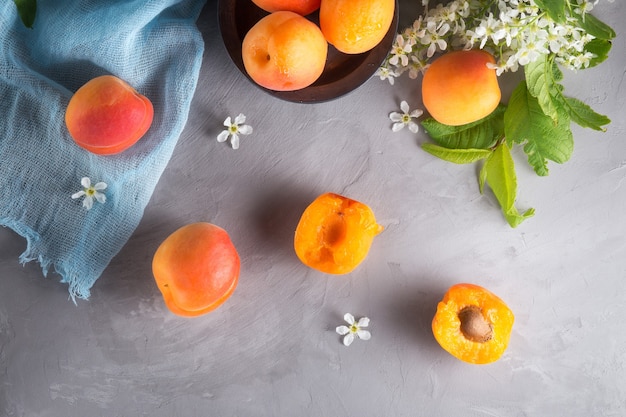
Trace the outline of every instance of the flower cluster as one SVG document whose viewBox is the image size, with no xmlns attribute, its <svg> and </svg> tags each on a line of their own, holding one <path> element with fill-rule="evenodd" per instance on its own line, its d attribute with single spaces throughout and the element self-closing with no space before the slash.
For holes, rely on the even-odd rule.
<svg viewBox="0 0 626 417">
<path fill-rule="evenodd" d="M 415 78 L 427 68 L 429 60 L 438 52 L 460 49 L 484 49 L 495 55 L 497 62 L 493 66 L 499 76 L 506 71 L 513 72 L 545 55 L 554 54 L 555 61 L 567 68 L 575 70 L 588 67 L 595 56 L 584 47 L 595 38 L 580 27 L 580 22 L 599 0 L 570 0 L 566 9 L 567 16 L 562 23 L 558 23 L 538 7 L 533 0 L 455 0 L 429 8 L 428 0 L 421 0 L 426 10 L 411 26 L 398 35 L 390 53 L 377 73 L 380 79 L 387 79 L 392 85 L 395 78 L 408 71 L 409 78 Z"/>
</svg>

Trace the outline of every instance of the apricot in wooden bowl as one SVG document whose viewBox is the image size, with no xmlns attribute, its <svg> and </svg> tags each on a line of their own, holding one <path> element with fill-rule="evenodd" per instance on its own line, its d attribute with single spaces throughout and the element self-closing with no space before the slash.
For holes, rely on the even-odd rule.
<svg viewBox="0 0 626 417">
<path fill-rule="evenodd" d="M 278 11 L 290 11 L 298 14 L 304 16 L 308 15 L 319 9 L 321 0 L 252 0 L 252 2 L 265 11 L 272 13 Z"/>
<path fill-rule="evenodd" d="M 304 17 L 296 13 L 288 11 L 277 11 L 262 18 L 249 30 L 243 40 L 242 47 L 242 57 L 244 66 L 250 78 L 261 86 L 276 91 L 292 91 L 302 89 L 314 83 L 323 73 L 328 52 L 328 44 L 318 26 Z"/>
<path fill-rule="evenodd" d="M 424 106 L 434 119 L 443 124 L 455 126 L 467 124 L 481 119 L 492 113 L 500 103 L 501 93 L 495 69 L 487 67 L 488 63 L 495 63 L 494 57 L 486 51 L 480 50 L 448 52 L 434 60 L 424 73 L 422 84 L 422 97 Z"/>
<path fill-rule="evenodd" d="M 328 274 L 346 274 L 352 271 L 366 258 L 375 236 L 382 232 L 383 227 L 377 223 L 373 212 L 367 205 L 344 196 L 332 193 L 325 193 L 316 198 L 304 211 L 297 226 L 294 241 L 295 252 L 300 260 L 306 265 L 312 268 Z"/>
<path fill-rule="evenodd" d="M 493 362 L 499 359 L 505 351 L 508 345 L 514 320 L 514 315 L 508 306 L 498 297 L 487 289 L 474 284 L 462 283 L 451 286 L 437 306 L 437 310 L 432 322 L 432 330 L 435 338 L 442 348 L 458 359 L 473 364 L 485 364 Z"/>
<path fill-rule="evenodd" d="M 395 12 L 396 0 L 322 0 L 320 5 L 319 18 L 320 27 L 327 41 L 338 50 L 347 54 L 360 54 L 369 51 L 381 43 L 392 24 Z"/>
<path fill-rule="evenodd" d="M 153 258 L 152 267 L 154 278 L 169 310 L 175 314 L 186 317 L 194 317 L 210 312 L 224 303 L 233 293 L 237 285 L 240 269 L 240 259 L 235 247 L 226 231 L 218 226 L 205 222 L 198 222 L 181 227 L 165 239 L 157 249 Z"/>
<path fill-rule="evenodd" d="M 66 109 L 65 118 L 66 125 L 71 136 L 78 145 L 93 153 L 103 155 L 110 155 L 120 153 L 135 144 L 149 129 L 153 121 L 154 111 L 151 101 L 146 97 L 140 94 L 124 80 L 111 75 L 103 75 L 89 81 L 77 90 L 70 100 Z"/>
</svg>

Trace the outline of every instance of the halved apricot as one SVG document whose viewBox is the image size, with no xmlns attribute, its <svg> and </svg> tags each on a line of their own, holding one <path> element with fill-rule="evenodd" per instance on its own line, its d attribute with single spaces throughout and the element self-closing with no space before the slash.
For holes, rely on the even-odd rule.
<svg viewBox="0 0 626 417">
<path fill-rule="evenodd" d="M 383 226 L 377 224 L 373 211 L 365 204 L 334 193 L 325 193 L 316 198 L 304 211 L 295 232 L 294 245 L 295 251 L 299 259 L 306 265 L 319 271 L 331 274 L 346 274 L 355 269 L 366 257 L 370 249 L 374 237 L 383 231 Z"/>
<path fill-rule="evenodd" d="M 460 360 L 475 364 L 484 364 L 493 362 L 499 359 L 507 348 L 514 320 L 514 315 L 507 305 L 498 297 L 486 289 L 474 284 L 461 283 L 451 286 L 437 306 L 436 313 L 432 322 L 432 330 L 435 338 L 442 348 Z"/>
</svg>

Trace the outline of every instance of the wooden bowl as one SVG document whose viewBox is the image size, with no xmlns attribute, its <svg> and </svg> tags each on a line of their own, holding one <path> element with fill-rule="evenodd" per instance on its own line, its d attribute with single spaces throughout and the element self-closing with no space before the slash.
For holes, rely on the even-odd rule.
<svg viewBox="0 0 626 417">
<path fill-rule="evenodd" d="M 240 71 L 253 83 L 272 96 L 289 101 L 304 103 L 312 103 L 326 101 L 345 95 L 358 87 L 370 78 L 380 66 L 389 53 L 396 38 L 398 24 L 399 8 L 397 0 L 393 22 L 383 40 L 370 51 L 360 54 L 343 54 L 329 44 L 328 56 L 323 73 L 312 85 L 302 89 L 291 91 L 275 91 L 259 86 L 250 78 L 245 69 L 241 53 L 243 39 L 251 27 L 263 17 L 270 14 L 257 6 L 250 0 L 219 0 L 218 9 L 218 16 L 220 29 L 224 44 L 232 60 Z M 305 17 L 319 25 L 319 15 L 317 11 Z"/>
</svg>

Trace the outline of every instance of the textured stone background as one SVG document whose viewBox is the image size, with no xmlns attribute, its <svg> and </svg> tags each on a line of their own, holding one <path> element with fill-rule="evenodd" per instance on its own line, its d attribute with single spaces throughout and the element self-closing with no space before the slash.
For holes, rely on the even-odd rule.
<svg viewBox="0 0 626 417">
<path fill-rule="evenodd" d="M 0 230 L 0 416 L 54 417 L 139 416 L 161 417 L 190 416 L 623 416 L 626 412 L 626 334 L 621 316 L 626 308 L 626 217 L 626 151 L 624 126 L 626 49 L 622 23 L 626 15 L 626 4 L 601 2 L 594 12 L 619 32 L 610 60 L 595 69 L 565 75 L 566 94 L 582 99 L 613 120 L 606 134 L 575 128 L 575 152 L 565 165 L 550 164 L 550 177 L 537 178 L 517 152 L 520 209 L 536 207 L 537 215 L 514 230 L 508 227 L 492 194 L 479 195 L 474 166 L 458 166 L 439 161 L 418 148 L 425 134 L 392 133 L 388 114 L 405 98 L 413 108 L 421 107 L 419 82 L 403 78 L 393 88 L 374 77 L 348 96 L 314 106 L 276 100 L 252 85 L 233 66 L 223 46 L 217 22 L 215 1 L 209 1 L 199 21 L 206 43 L 205 59 L 188 124 L 134 236 L 93 288 L 91 301 L 72 304 L 54 275 L 44 280 L 37 264 L 20 265 L 17 260 L 26 243 L 6 228 Z M 151 256 L 161 240 L 181 225 L 196 221 L 211 221 L 228 230 L 242 257 L 240 284 L 231 299 L 212 314 L 191 320 L 174 317 L 165 307 L 150 273 Z M 349 276 L 326 276 L 302 266 L 292 250 L 292 235 L 301 212 L 314 197 L 329 190 L 368 203 L 387 230 L 377 238 L 365 263 Z M 517 315 L 509 348 L 501 360 L 485 367 L 464 364 L 437 347 L 429 326 L 438 300 L 450 285 L 465 281 L 483 285 L 502 297 Z M 334 330 L 345 312 L 371 317 L 372 340 L 344 348 Z M 256 132 L 243 138 L 239 151 L 215 140 L 225 116 L 244 112 Z M 410 24 L 415 1 L 402 1 L 403 24 Z M 504 91 L 510 91 L 516 80 L 513 76 Z"/>
</svg>

